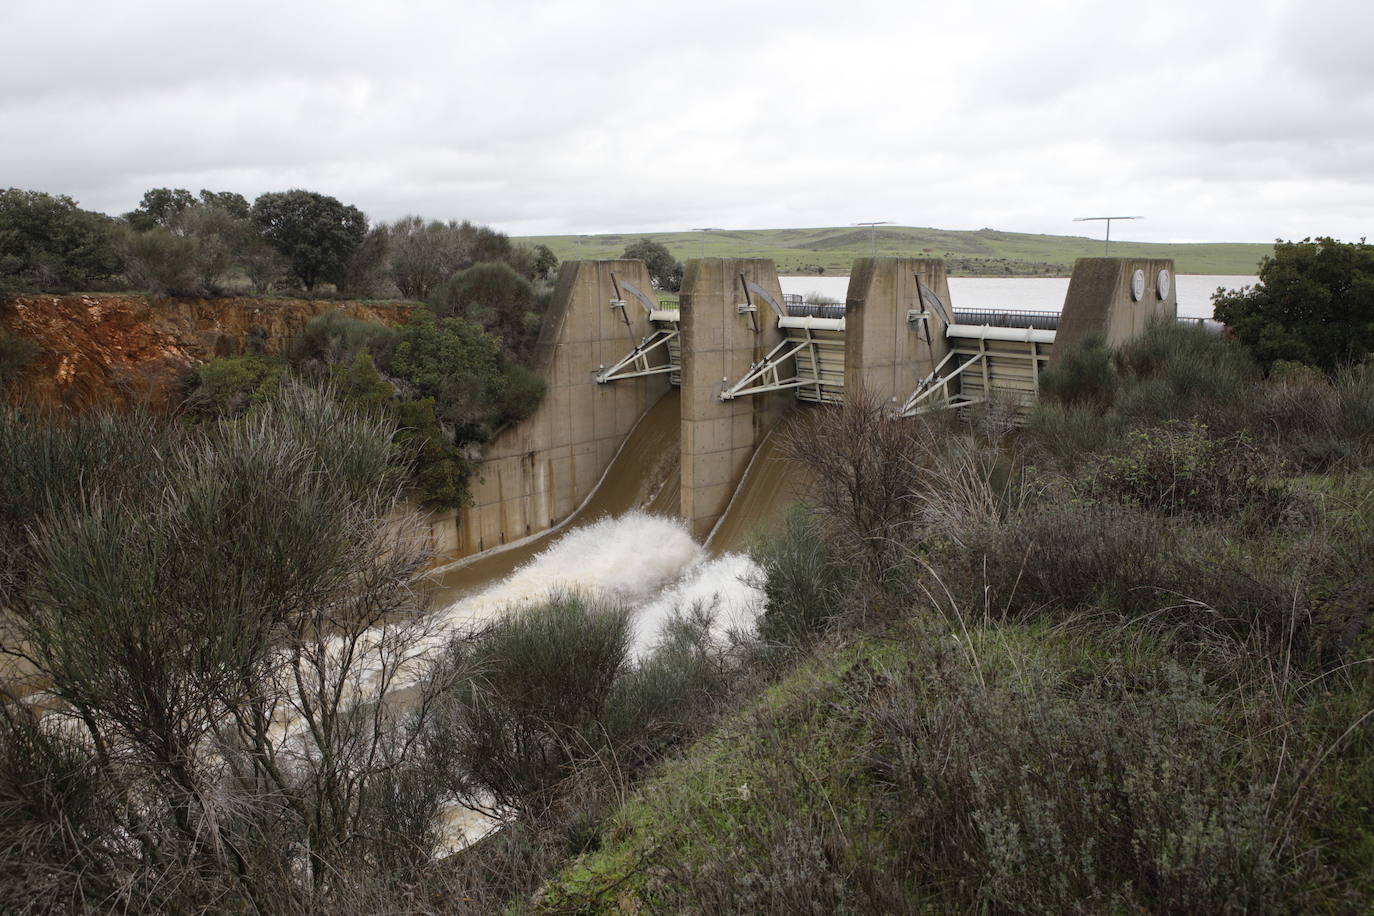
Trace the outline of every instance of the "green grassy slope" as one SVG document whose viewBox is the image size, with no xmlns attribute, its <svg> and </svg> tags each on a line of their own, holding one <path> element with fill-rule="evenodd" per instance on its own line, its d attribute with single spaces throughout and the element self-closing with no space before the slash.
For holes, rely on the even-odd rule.
<svg viewBox="0 0 1374 916">
<path fill-rule="evenodd" d="M 872 253 L 869 229 L 842 227 L 803 229 L 725 230 L 707 233 L 677 232 L 525 237 L 516 241 L 547 245 L 561 260 L 614 258 L 620 255 L 628 244 L 647 238 L 664 244 L 681 261 L 703 255 L 717 257 L 771 257 L 783 274 L 832 273 L 847 274 L 854 258 Z M 962 231 L 890 226 L 877 229 L 877 252 L 885 256 L 944 257 L 955 276 L 1067 276 L 1076 258 L 1102 254 L 1102 241 L 1085 237 L 1025 234 L 986 229 Z M 1262 256 L 1272 253 L 1272 245 L 1251 243 L 1158 244 L 1123 241 L 1111 244 L 1113 255 L 1173 258 L 1179 273 L 1253 275 Z"/>
</svg>

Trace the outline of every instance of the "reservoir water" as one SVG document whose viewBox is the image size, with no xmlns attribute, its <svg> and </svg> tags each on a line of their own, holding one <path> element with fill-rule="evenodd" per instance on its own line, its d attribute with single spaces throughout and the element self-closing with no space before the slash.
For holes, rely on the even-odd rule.
<svg viewBox="0 0 1374 916">
<path fill-rule="evenodd" d="M 1000 277 L 951 277 L 949 283 L 954 307 L 973 309 L 994 308 L 1059 312 L 1062 308 L 1069 281 L 1067 277 L 1004 278 Z M 1208 318 L 1212 316 L 1211 296 L 1219 287 L 1231 290 L 1256 284 L 1256 276 L 1179 274 L 1175 276 L 1179 317 Z M 779 279 L 783 293 L 806 295 L 816 293 L 841 302 L 846 298 L 849 278 L 845 276 L 784 276 Z"/>
</svg>

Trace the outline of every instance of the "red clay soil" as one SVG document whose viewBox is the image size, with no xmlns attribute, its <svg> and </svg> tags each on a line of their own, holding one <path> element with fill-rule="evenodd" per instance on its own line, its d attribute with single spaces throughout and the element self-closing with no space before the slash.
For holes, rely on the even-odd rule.
<svg viewBox="0 0 1374 916">
<path fill-rule="evenodd" d="M 179 404 L 189 369 L 214 357 L 242 355 L 251 337 L 261 341 L 265 353 L 280 353 L 313 317 L 330 310 L 394 326 L 403 322 L 413 306 L 408 304 L 237 298 L 215 299 L 156 299 L 135 294 L 23 295 L 0 296 L 0 333 L 33 339 L 42 351 L 8 390 L 9 401 L 48 408 L 127 407 L 142 403 L 157 411 Z"/>
</svg>

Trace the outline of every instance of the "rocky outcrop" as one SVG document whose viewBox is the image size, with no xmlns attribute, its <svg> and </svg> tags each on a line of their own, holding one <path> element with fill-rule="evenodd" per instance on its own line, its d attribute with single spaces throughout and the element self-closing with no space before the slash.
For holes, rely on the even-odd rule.
<svg viewBox="0 0 1374 916">
<path fill-rule="evenodd" d="M 134 294 L 34 295 L 0 296 L 0 333 L 32 338 L 42 351 L 7 391 L 10 400 L 49 408 L 125 407 L 142 403 L 157 410 L 178 404 L 188 370 L 214 357 L 242 355 L 251 345 L 269 353 L 281 352 L 312 318 L 331 310 L 390 325 L 401 324 L 414 306 L 409 304 L 238 298 L 214 299 L 157 299 Z"/>
</svg>

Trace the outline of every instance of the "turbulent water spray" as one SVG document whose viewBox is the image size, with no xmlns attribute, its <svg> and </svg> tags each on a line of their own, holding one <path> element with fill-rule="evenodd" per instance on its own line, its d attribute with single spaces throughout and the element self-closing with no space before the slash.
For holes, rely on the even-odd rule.
<svg viewBox="0 0 1374 916">
<path fill-rule="evenodd" d="M 573 590 L 621 601 L 636 609 L 636 653 L 642 653 L 654 644 L 662 625 L 674 609 L 688 609 L 699 605 L 716 610 L 718 631 L 723 635 L 725 628 L 749 625 L 762 607 L 762 595 L 757 587 L 758 567 L 746 557 L 732 553 L 714 560 L 691 538 L 682 522 L 635 511 L 572 530 L 507 578 L 477 594 L 454 603 L 444 613 L 453 626 L 469 627 L 546 599 L 558 590 Z"/>
</svg>

